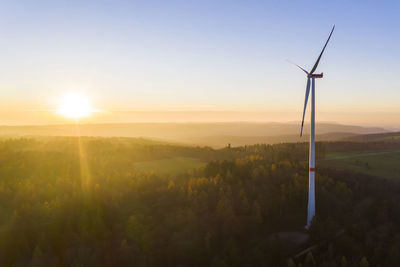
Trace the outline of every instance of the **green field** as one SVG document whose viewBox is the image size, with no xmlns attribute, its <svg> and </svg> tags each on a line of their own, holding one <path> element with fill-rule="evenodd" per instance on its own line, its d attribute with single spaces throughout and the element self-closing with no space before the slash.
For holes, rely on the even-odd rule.
<svg viewBox="0 0 400 267">
<path fill-rule="evenodd" d="M 138 162 L 134 163 L 134 167 L 138 170 L 144 172 L 152 172 L 156 174 L 170 174 L 172 175 L 185 172 L 189 170 L 199 168 L 205 165 L 206 163 L 197 159 L 185 157 L 175 157 L 166 159 Z"/>
<path fill-rule="evenodd" d="M 318 161 L 318 165 L 325 167 L 335 168 L 342 169 L 349 169 L 354 171 L 363 173 L 379 177 L 391 179 L 400 179 L 400 151 L 381 151 L 359 152 L 353 152 L 334 152 L 328 153 L 324 159 Z"/>
</svg>

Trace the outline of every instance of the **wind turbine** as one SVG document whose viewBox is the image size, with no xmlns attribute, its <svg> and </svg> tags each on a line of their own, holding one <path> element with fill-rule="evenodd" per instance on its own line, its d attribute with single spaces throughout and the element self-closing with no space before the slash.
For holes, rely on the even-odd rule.
<svg viewBox="0 0 400 267">
<path fill-rule="evenodd" d="M 308 201 L 308 205 L 307 222 L 306 229 L 308 229 L 311 225 L 312 220 L 315 215 L 315 78 L 323 78 L 323 73 L 319 74 L 314 74 L 314 73 L 318 66 L 320 60 L 328 43 L 335 28 L 334 25 L 329 36 L 321 52 L 312 69 L 308 72 L 304 69 L 298 65 L 293 63 L 305 73 L 307 77 L 307 82 L 302 120 L 300 136 L 301 138 L 303 131 L 304 121 L 307 104 L 310 92 L 310 80 L 311 82 L 311 126 L 310 137 L 309 160 L 309 180 Z"/>
</svg>

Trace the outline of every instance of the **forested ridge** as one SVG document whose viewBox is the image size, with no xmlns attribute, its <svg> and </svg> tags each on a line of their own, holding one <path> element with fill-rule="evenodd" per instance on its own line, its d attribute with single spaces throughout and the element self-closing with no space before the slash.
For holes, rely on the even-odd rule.
<svg viewBox="0 0 400 267">
<path fill-rule="evenodd" d="M 289 247 L 276 233 L 288 231 L 304 232 L 306 217 L 308 177 L 307 170 L 308 144 L 259 145 L 215 150 L 207 147 L 188 147 L 127 138 L 53 137 L 49 138 L 10 139 L 0 140 L 0 266 L 398 266 L 400 261 L 400 186 L 397 182 L 348 171 L 317 167 L 317 216 L 309 232 L 310 240 L 298 248 Z M 134 162 L 159 159 L 173 156 L 192 157 L 208 162 L 204 168 L 188 171 L 178 175 L 156 175 L 151 172 L 143 173 L 135 169 Z M 366 147 L 354 142 L 341 143 L 317 143 L 317 153 L 320 158 L 333 148 L 344 149 L 355 146 Z M 303 257 L 293 258 L 298 251 L 312 244 L 322 244 L 319 248 Z M 372 143 L 368 149 L 394 148 L 392 143 Z"/>
</svg>

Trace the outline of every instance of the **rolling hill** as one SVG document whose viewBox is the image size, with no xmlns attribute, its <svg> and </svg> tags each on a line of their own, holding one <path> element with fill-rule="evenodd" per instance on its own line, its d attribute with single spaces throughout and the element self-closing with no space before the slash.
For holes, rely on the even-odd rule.
<svg viewBox="0 0 400 267">
<path fill-rule="evenodd" d="M 385 141 L 396 142 L 400 142 L 400 132 L 387 132 L 385 133 L 368 134 L 362 135 L 356 135 L 350 136 L 343 138 L 344 141 L 361 142 L 376 142 Z"/>
<path fill-rule="evenodd" d="M 226 146 L 229 142 L 232 146 L 249 145 L 259 143 L 301 142 L 307 140 L 308 126 L 305 127 L 305 136 L 299 139 L 299 125 L 296 123 L 254 123 L 237 122 L 233 123 L 139 123 L 115 124 L 49 125 L 27 126 L 0 126 L 0 136 L 4 137 L 27 136 L 73 136 L 77 135 L 88 136 L 113 137 L 142 137 L 157 140 L 181 143 L 193 145 L 203 145 L 217 147 L 221 147 Z M 351 138 L 356 135 L 373 134 L 377 134 L 388 132 L 382 128 L 365 127 L 327 123 L 319 123 L 317 126 L 318 140 L 323 141 L 335 141 L 347 138 Z"/>
</svg>

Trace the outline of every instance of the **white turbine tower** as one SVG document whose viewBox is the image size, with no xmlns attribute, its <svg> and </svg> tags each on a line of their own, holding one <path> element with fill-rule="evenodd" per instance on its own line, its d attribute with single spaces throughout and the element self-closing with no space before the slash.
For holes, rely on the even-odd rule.
<svg viewBox="0 0 400 267">
<path fill-rule="evenodd" d="M 334 30 L 335 26 L 333 26 L 332 30 L 318 58 L 310 72 L 307 71 L 296 64 L 295 65 L 307 74 L 307 83 L 305 97 L 304 107 L 301 127 L 300 138 L 302 135 L 305 115 L 308 99 L 310 92 L 310 79 L 311 81 L 311 126 L 310 137 L 309 160 L 309 180 L 308 203 L 308 209 L 306 230 L 310 227 L 312 220 L 315 215 L 315 78 L 323 78 L 323 73 L 319 74 L 314 74 L 315 71 Z"/>
</svg>

